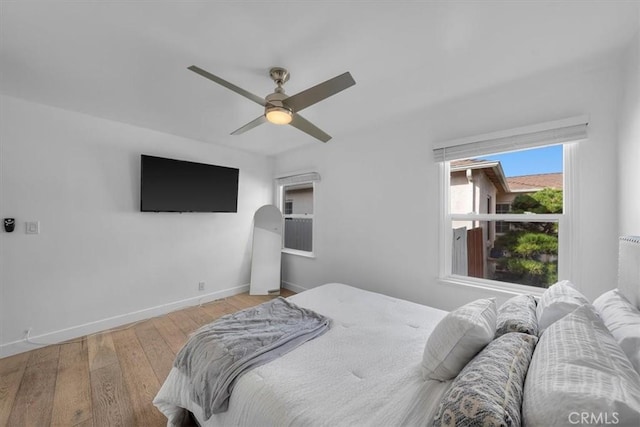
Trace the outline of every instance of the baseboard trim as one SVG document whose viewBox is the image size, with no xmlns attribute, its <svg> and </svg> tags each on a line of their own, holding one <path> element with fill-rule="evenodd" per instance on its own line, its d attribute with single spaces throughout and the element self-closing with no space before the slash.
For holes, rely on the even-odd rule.
<svg viewBox="0 0 640 427">
<path fill-rule="evenodd" d="M 281 281 L 281 286 L 294 292 L 299 293 L 308 290 L 308 288 L 303 287 L 299 285 L 289 282 L 285 281 Z"/>
<path fill-rule="evenodd" d="M 249 291 L 250 284 L 246 284 L 207 294 L 149 308 L 129 313 L 111 317 L 75 326 L 30 337 L 29 342 L 23 339 L 0 345 L 0 359 L 16 354 L 59 343 L 125 325 L 159 316 L 184 308 L 198 305 Z"/>
</svg>

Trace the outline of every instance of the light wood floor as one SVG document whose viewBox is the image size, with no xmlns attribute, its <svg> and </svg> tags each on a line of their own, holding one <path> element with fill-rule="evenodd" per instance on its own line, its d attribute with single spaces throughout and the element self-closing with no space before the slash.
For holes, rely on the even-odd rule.
<svg viewBox="0 0 640 427">
<path fill-rule="evenodd" d="M 264 302 L 272 298 L 268 296 L 250 296 L 246 293 L 199 306 L 185 309 L 127 326 L 63 343 L 0 359 L 0 426 L 146 426 L 165 426 L 166 418 L 151 404 L 153 399 L 169 372 L 176 354 L 186 341 L 189 334 L 199 327 L 223 315 Z M 282 296 L 291 296 L 293 292 L 283 289 Z"/>
</svg>

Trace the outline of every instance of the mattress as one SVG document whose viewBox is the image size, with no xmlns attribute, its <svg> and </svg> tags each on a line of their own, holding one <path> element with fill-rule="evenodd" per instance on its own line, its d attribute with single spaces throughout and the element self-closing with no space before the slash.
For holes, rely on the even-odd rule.
<svg viewBox="0 0 640 427">
<path fill-rule="evenodd" d="M 331 318 L 333 324 L 326 334 L 305 344 L 280 358 L 257 368 L 242 376 L 238 381 L 231 396 L 228 411 L 203 420 L 202 409 L 190 400 L 187 380 L 176 368 L 172 370 L 153 403 L 168 417 L 169 425 L 179 422 L 186 408 L 205 426 L 258 425 L 263 426 L 332 425 L 403 425 L 426 424 L 432 419 L 441 397 L 449 386 L 448 382 L 424 381 L 421 370 L 421 363 L 425 344 L 430 332 L 448 312 L 340 284 L 334 283 L 321 286 L 290 297 L 290 301 Z"/>
</svg>

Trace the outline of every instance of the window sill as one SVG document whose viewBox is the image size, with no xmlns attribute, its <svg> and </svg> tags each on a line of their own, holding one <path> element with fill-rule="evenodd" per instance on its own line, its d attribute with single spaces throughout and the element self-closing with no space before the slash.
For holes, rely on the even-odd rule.
<svg viewBox="0 0 640 427">
<path fill-rule="evenodd" d="M 302 257 L 307 258 L 315 259 L 316 258 L 314 253 L 305 251 L 298 250 L 292 249 L 284 248 L 280 251 L 284 254 L 294 255 Z"/>
<path fill-rule="evenodd" d="M 538 298 L 543 294 L 546 288 L 541 288 L 529 286 L 483 279 L 471 278 L 463 276 L 451 275 L 452 276 L 441 277 L 438 279 L 440 283 L 447 285 L 452 285 L 462 287 L 472 288 L 496 292 L 511 295 L 531 294 Z"/>
</svg>

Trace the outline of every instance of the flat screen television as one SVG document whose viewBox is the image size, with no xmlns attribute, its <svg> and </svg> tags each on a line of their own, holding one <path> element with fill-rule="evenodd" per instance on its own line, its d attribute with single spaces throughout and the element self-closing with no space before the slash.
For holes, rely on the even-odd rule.
<svg viewBox="0 0 640 427">
<path fill-rule="evenodd" d="M 164 158 L 146 155 L 141 155 L 141 178 L 140 211 L 148 212 L 237 212 L 238 184 L 239 170 L 235 168 Z"/>
</svg>

